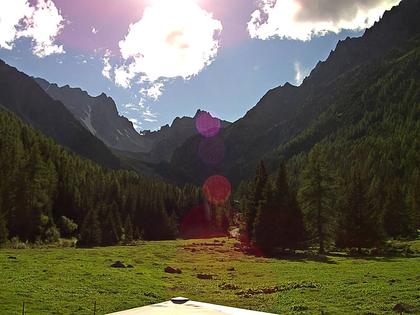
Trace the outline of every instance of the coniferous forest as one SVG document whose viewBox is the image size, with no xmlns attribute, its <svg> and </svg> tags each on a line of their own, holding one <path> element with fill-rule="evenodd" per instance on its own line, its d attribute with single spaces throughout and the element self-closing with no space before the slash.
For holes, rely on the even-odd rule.
<svg viewBox="0 0 420 315">
<path fill-rule="evenodd" d="M 0 205 L 0 242 L 4 242 L 8 239 L 17 238 L 22 241 L 45 243 L 57 241 L 59 237 L 69 238 L 77 236 L 80 245 L 109 245 L 127 242 L 137 239 L 157 240 L 175 238 L 178 234 L 178 220 L 184 213 L 197 205 L 200 198 L 200 191 L 189 184 L 180 188 L 159 180 L 142 177 L 130 171 L 116 171 L 103 168 L 66 150 L 19 120 L 11 113 L 1 108 L 0 113 Z"/>
<path fill-rule="evenodd" d="M 388 58 L 363 69 L 358 69 L 353 72 L 354 79 L 348 93 L 340 96 L 329 109 L 307 129 L 276 150 L 276 157 L 271 156 L 267 159 L 270 164 L 280 164 L 277 178 L 273 171 L 271 177 L 262 161 L 257 169 L 255 178 L 240 184 L 236 195 L 245 214 L 247 236 L 269 252 L 276 248 L 296 248 L 315 245 L 323 254 L 327 247 L 355 248 L 360 252 L 364 248 L 378 248 L 383 246 L 388 239 L 416 239 L 420 226 L 420 209 L 419 205 L 420 185 L 420 75 L 419 71 L 420 55 L 418 40 L 413 40 L 403 49 L 394 51 Z M 274 238 L 285 232 L 290 244 L 284 244 L 281 239 Z M 275 227 L 270 226 L 275 221 Z"/>
</svg>

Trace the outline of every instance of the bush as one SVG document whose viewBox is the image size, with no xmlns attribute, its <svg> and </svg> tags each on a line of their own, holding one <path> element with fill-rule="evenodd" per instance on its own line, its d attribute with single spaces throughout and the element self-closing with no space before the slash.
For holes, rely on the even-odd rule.
<svg viewBox="0 0 420 315">
<path fill-rule="evenodd" d="M 28 244 L 24 242 L 20 241 L 19 237 L 13 237 L 10 241 L 10 247 L 14 249 L 24 249 L 28 248 Z"/>
<path fill-rule="evenodd" d="M 55 226 L 50 226 L 45 232 L 45 242 L 48 243 L 57 243 L 60 237 L 60 233 L 57 227 Z"/>
<path fill-rule="evenodd" d="M 62 234 L 65 237 L 70 237 L 74 236 L 75 231 L 78 229 L 78 225 L 72 220 L 64 216 L 62 216 L 60 222 L 60 226 Z"/>
</svg>

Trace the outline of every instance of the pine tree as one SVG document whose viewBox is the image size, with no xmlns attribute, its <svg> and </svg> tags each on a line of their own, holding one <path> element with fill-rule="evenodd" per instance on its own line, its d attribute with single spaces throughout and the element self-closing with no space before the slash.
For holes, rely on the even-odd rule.
<svg viewBox="0 0 420 315">
<path fill-rule="evenodd" d="M 368 196 L 368 187 L 361 177 L 359 173 L 354 173 L 349 184 L 347 185 L 344 208 L 343 209 L 341 215 L 340 225 L 338 233 L 337 245 L 341 247 L 357 247 L 360 254 L 362 248 L 367 248 L 382 245 L 383 237 L 380 215 L 373 206 Z"/>
<path fill-rule="evenodd" d="M 401 190 L 401 185 L 398 180 L 394 180 L 388 187 L 385 204 L 384 205 L 384 225 L 386 233 L 389 237 L 395 238 L 404 237 L 410 237 L 414 235 L 412 218 L 411 218 Z"/>
<path fill-rule="evenodd" d="M 83 222 L 81 230 L 81 234 L 79 243 L 83 246 L 96 246 L 101 244 L 102 240 L 102 233 L 100 225 L 98 218 L 98 214 L 96 209 L 91 209 L 87 214 Z"/>
<path fill-rule="evenodd" d="M 8 231 L 6 223 L 6 219 L 4 215 L 3 215 L 0 210 L 0 245 L 5 243 L 8 239 Z"/>
<path fill-rule="evenodd" d="M 132 224 L 131 219 L 129 214 L 128 214 L 125 221 L 124 228 L 125 241 L 126 243 L 130 243 L 133 241 L 134 237 L 133 227 Z"/>
<path fill-rule="evenodd" d="M 319 253 L 324 254 L 326 242 L 328 238 L 329 230 L 331 223 L 332 180 L 327 167 L 325 157 L 320 145 L 315 145 L 309 154 L 307 164 L 302 174 L 302 182 L 299 195 L 303 210 L 307 217 L 308 223 L 312 226 L 315 237 L 317 239 L 319 247 Z"/>
<path fill-rule="evenodd" d="M 270 182 L 265 185 L 263 196 L 259 204 L 254 222 L 254 228 L 253 232 L 255 244 L 263 253 L 268 254 L 272 254 L 274 249 L 276 248 L 278 238 L 276 234 L 277 229 L 276 222 L 278 218 L 278 215 L 276 207 L 276 201 L 274 193 L 274 188 Z"/>
<path fill-rule="evenodd" d="M 275 202 L 275 206 L 277 209 L 277 214 L 274 222 L 277 228 L 276 237 L 276 245 L 283 249 L 295 249 L 301 247 L 303 244 L 305 232 L 302 213 L 294 194 L 289 187 L 285 163 L 281 162 L 277 176 L 274 194 Z"/>
<path fill-rule="evenodd" d="M 102 244 L 105 245 L 109 246 L 110 245 L 114 245 L 118 243 L 120 239 L 119 238 L 118 228 L 117 226 L 115 217 L 112 208 L 107 208 L 105 211 L 105 218 L 102 225 Z"/>
<path fill-rule="evenodd" d="M 257 170 L 256 175 L 251 187 L 250 197 L 246 211 L 246 230 L 248 238 L 251 241 L 254 237 L 253 233 L 254 229 L 254 223 L 257 213 L 260 202 L 262 201 L 268 178 L 267 172 L 263 161 L 261 161 Z"/>
</svg>

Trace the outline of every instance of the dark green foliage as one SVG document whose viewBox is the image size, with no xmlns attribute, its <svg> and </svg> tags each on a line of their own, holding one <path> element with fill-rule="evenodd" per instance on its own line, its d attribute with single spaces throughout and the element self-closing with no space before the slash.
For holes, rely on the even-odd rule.
<svg viewBox="0 0 420 315">
<path fill-rule="evenodd" d="M 277 246 L 282 248 L 295 249 L 302 247 L 304 245 L 305 235 L 305 230 L 302 212 L 298 203 L 294 192 L 290 188 L 285 164 L 283 161 L 280 166 L 275 184 L 275 195 L 276 205 L 280 214 L 276 223 L 278 229 L 277 234 Z"/>
<path fill-rule="evenodd" d="M 61 233 L 63 237 L 72 237 L 78 228 L 78 225 L 72 220 L 64 216 L 61 217 L 60 227 Z"/>
<path fill-rule="evenodd" d="M 0 212 L 6 222 L 10 238 L 17 237 L 24 241 L 50 242 L 57 240 L 59 236 L 68 237 L 80 235 L 80 245 L 109 245 L 123 242 L 126 235 L 123 219 L 130 216 L 132 235 L 136 230 L 139 238 L 141 233 L 146 239 L 163 239 L 177 237 L 177 219 L 182 217 L 193 207 L 199 203 L 200 191 L 190 184 L 180 188 L 158 180 L 141 177 L 133 172 L 125 171 L 115 171 L 103 168 L 87 160 L 80 158 L 57 145 L 52 141 L 20 121 L 12 114 L 0 108 L 0 183 Z"/>
<path fill-rule="evenodd" d="M 131 220 L 130 215 L 128 214 L 125 221 L 124 226 L 124 241 L 127 243 L 131 243 L 134 239 L 134 235 L 133 228 Z"/>
<path fill-rule="evenodd" d="M 340 224 L 336 244 L 340 247 L 356 247 L 360 253 L 362 248 L 379 247 L 382 243 L 384 236 L 382 229 L 382 219 L 378 210 L 373 205 L 368 194 L 368 187 L 357 171 L 351 178 L 350 182 L 345 186 L 345 201 L 341 213 Z"/>
<path fill-rule="evenodd" d="M 266 169 L 263 161 L 261 161 L 256 174 L 254 181 L 251 183 L 248 198 L 247 206 L 245 214 L 246 219 L 246 232 L 249 240 L 252 240 L 254 237 L 254 223 L 257 213 L 259 207 L 262 200 L 267 197 L 263 195 L 267 193 L 266 188 L 268 177 Z"/>
<path fill-rule="evenodd" d="M 404 237 L 408 237 L 413 236 L 414 232 L 414 223 L 413 219 L 410 215 L 401 190 L 401 183 L 395 179 L 389 186 L 387 192 L 386 198 L 384 206 L 384 222 L 385 230 L 388 236 L 395 238 Z"/>
<path fill-rule="evenodd" d="M 331 227 L 333 223 L 332 212 L 332 194 L 333 182 L 327 166 L 326 158 L 321 146 L 316 145 L 309 154 L 307 164 L 302 174 L 301 186 L 299 193 L 302 207 L 307 219 L 308 225 L 311 229 L 314 238 L 318 243 L 320 253 L 325 253 L 325 246 L 330 234 Z"/>
<path fill-rule="evenodd" d="M 87 214 L 82 223 L 80 239 L 79 244 L 83 246 L 96 246 L 102 244 L 102 233 L 100 223 L 98 217 L 97 211 L 92 209 Z M 108 230 L 107 233 L 108 235 Z"/>
<path fill-rule="evenodd" d="M 82 126 L 70 112 L 65 107 L 61 102 L 55 101 L 36 83 L 34 79 L 6 64 L 0 59 L 0 104 L 14 113 L 21 119 L 54 140 L 59 144 L 69 149 L 78 154 L 107 167 L 116 168 L 120 167 L 120 162 L 103 143 Z"/>
<path fill-rule="evenodd" d="M 262 199 L 259 204 L 255 218 L 253 228 L 253 238 L 258 248 L 267 254 L 271 254 L 276 246 L 277 237 L 276 232 L 278 227 L 275 224 L 281 213 L 278 213 L 276 208 L 275 191 L 270 182 L 265 185 Z"/>
<path fill-rule="evenodd" d="M 0 211 L 0 245 L 6 242 L 8 238 L 8 230 L 6 225 L 6 221 L 2 213 Z"/>
<path fill-rule="evenodd" d="M 285 164 L 282 162 L 277 177 L 274 183 L 268 182 L 265 186 L 262 199 L 259 205 L 254 224 L 254 237 L 256 246 L 266 254 L 270 254 L 277 249 L 294 249 L 302 247 L 304 242 L 305 232 L 302 214 L 294 194 L 289 187 L 286 171 Z"/>
</svg>

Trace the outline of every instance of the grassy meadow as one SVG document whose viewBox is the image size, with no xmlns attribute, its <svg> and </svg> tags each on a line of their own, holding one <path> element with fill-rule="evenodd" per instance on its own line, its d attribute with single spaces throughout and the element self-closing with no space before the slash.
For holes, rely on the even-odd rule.
<svg viewBox="0 0 420 315">
<path fill-rule="evenodd" d="M 420 241 L 410 243 L 413 251 L 418 254 L 411 257 L 369 257 L 357 258 L 339 254 L 323 257 L 314 256 L 296 257 L 292 259 L 270 259 L 247 255 L 235 249 L 235 239 L 213 239 L 208 240 L 184 240 L 141 243 L 135 246 L 107 247 L 88 249 L 65 248 L 13 249 L 0 249 L 0 314 L 21 314 L 22 302 L 25 301 L 26 314 L 93 314 L 93 303 L 97 302 L 97 314 L 104 314 L 163 301 L 175 296 L 184 296 L 200 301 L 282 314 L 391 314 L 395 303 L 411 304 L 413 313 L 420 313 Z M 109 266 L 118 260 L 134 267 L 119 269 Z M 182 274 L 170 274 L 163 271 L 168 266 L 182 269 Z M 205 275 L 212 279 L 198 279 L 197 274 Z"/>
</svg>

